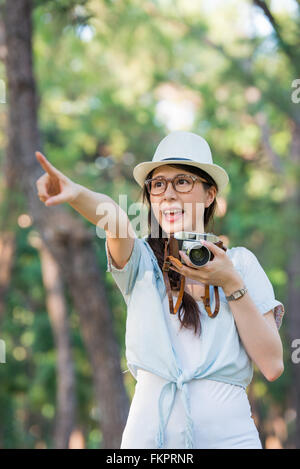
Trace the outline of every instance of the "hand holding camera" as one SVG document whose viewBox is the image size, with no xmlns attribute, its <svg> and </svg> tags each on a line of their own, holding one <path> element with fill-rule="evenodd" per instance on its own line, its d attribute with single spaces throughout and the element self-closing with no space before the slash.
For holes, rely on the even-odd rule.
<svg viewBox="0 0 300 469">
<path fill-rule="evenodd" d="M 187 277 L 202 283 L 209 285 L 219 286 L 226 289 L 238 283 L 243 283 L 243 281 L 226 252 L 226 247 L 224 247 L 222 241 L 215 235 L 211 233 L 178 232 L 174 234 L 174 238 L 178 240 L 178 246 L 182 264 L 180 269 L 178 263 L 172 262 L 171 269 Z"/>
<path fill-rule="evenodd" d="M 181 232 L 174 233 L 174 237 L 178 242 L 178 249 L 188 256 L 189 260 L 193 267 L 201 267 L 205 265 L 214 258 L 214 254 L 202 241 L 209 241 L 217 245 L 222 246 L 222 249 L 227 250 L 223 246 L 222 242 L 217 236 L 212 233 Z"/>
</svg>

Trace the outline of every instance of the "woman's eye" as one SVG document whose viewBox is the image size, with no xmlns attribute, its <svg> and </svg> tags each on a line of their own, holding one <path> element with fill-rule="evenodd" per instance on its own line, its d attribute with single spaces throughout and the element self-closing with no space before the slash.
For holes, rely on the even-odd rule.
<svg viewBox="0 0 300 469">
<path fill-rule="evenodd" d="M 159 185 L 163 183 L 161 181 L 157 181 L 155 182 L 154 183 L 154 187 L 157 188 L 162 187 Z"/>
<path fill-rule="evenodd" d="M 188 184 L 189 182 L 187 179 L 183 178 L 177 180 L 177 184 L 184 185 L 184 184 Z"/>
</svg>

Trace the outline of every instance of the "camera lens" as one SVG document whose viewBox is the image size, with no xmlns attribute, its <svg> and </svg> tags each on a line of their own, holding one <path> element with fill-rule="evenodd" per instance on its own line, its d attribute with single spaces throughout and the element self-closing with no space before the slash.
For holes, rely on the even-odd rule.
<svg viewBox="0 0 300 469">
<path fill-rule="evenodd" d="M 203 247 L 199 247 L 191 248 L 189 255 L 190 260 L 194 265 L 199 266 L 205 265 L 209 260 L 210 259 L 210 255 L 209 251 L 206 247 L 202 246 Z"/>
</svg>

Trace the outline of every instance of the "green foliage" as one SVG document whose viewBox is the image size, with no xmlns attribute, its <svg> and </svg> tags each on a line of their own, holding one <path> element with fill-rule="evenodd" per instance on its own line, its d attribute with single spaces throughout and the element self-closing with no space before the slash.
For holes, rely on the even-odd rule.
<svg viewBox="0 0 300 469">
<path fill-rule="evenodd" d="M 295 76 L 295 64 L 274 33 L 260 34 L 249 30 L 250 2 L 220 2 L 216 11 L 206 2 L 172 2 L 160 1 L 152 2 L 99 0 L 35 0 L 33 45 L 35 74 L 40 97 L 39 120 L 45 153 L 53 164 L 75 181 L 93 190 L 107 194 L 117 201 L 120 194 L 128 194 L 128 205 L 137 200 L 140 191 L 132 177 L 132 167 L 141 161 L 151 160 L 157 143 L 170 130 L 174 108 L 169 111 L 168 119 L 161 117 L 159 107 L 163 102 L 179 106 L 175 114 L 182 116 L 182 126 L 203 136 L 211 145 L 214 162 L 224 167 L 229 174 L 230 184 L 226 191 L 227 212 L 224 217 L 215 217 L 215 233 L 227 235 L 231 246 L 245 246 L 254 251 L 272 281 L 277 299 L 287 304 L 287 240 L 297 239 L 299 225 L 291 223 L 295 216 L 289 198 L 299 170 L 290 160 L 292 120 L 299 119 L 299 106 L 291 102 L 291 83 Z M 56 398 L 56 351 L 46 307 L 38 254 L 28 243 L 29 229 L 18 229 L 15 262 L 0 337 L 6 341 L 8 362 L 0 368 L 0 445 L 7 447 L 34 447 L 41 442 L 50 448 L 52 443 Z M 101 446 L 92 387 L 90 366 L 82 341 L 77 314 L 66 293 L 76 377 L 76 393 L 78 401 L 77 419 L 85 430 L 87 446 L 92 448 Z M 284 414 L 290 394 L 291 374 L 286 322 L 284 318 L 281 334 L 284 344 L 286 369 L 283 375 L 273 383 L 266 382 L 260 372 L 255 374 L 254 394 L 261 403 L 262 415 L 267 418 L 273 404 L 278 404 Z M 126 370 L 125 345 L 126 304 L 106 268 L 104 241 L 95 236 L 95 247 L 113 316 L 115 333 L 121 352 L 122 368 Z M 296 51 L 299 40 L 299 9 L 291 13 L 283 9 L 275 16 L 283 28 L 283 35 Z M 268 154 L 264 132 L 281 165 L 281 171 L 277 173 Z M 129 395 L 133 395 L 134 379 L 126 372 L 124 379 Z M 182 104 L 186 99 L 194 111 L 191 122 Z M 0 160 L 4 159 L 5 140 L 0 134 Z M 3 110 L 0 106 L 0 128 L 4 130 L 5 120 Z M 26 209 L 17 201 L 15 215 Z M 3 221 L 6 205 L 3 201 L 0 207 Z M 2 194 L 4 182 L 1 175 L 0 188 Z"/>
</svg>

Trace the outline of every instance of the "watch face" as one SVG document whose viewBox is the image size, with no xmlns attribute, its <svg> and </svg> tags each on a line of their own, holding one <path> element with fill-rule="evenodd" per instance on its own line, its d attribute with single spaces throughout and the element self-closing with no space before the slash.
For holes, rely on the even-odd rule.
<svg viewBox="0 0 300 469">
<path fill-rule="evenodd" d="M 239 298 L 240 296 L 240 292 L 239 291 L 234 294 L 234 298 Z"/>
</svg>

